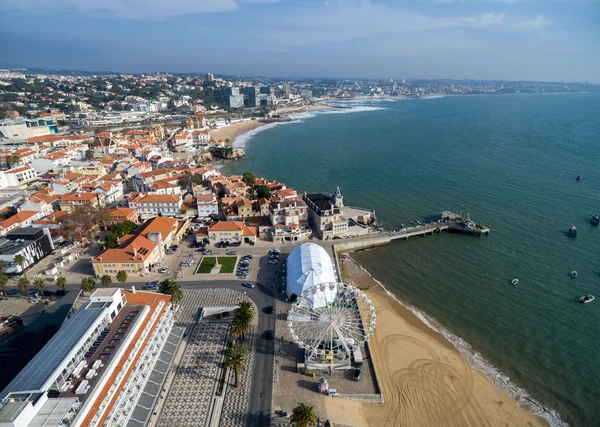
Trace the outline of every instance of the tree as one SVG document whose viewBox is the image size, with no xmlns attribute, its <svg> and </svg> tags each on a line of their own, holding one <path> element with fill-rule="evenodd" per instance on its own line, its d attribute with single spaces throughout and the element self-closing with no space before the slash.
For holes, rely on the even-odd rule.
<svg viewBox="0 0 600 427">
<path fill-rule="evenodd" d="M 13 261 L 16 265 L 20 267 L 21 271 L 23 271 L 23 265 L 25 264 L 26 260 L 24 256 L 20 254 L 18 254 L 14 256 Z M 25 273 L 24 274 L 26 277 Z"/>
<path fill-rule="evenodd" d="M 252 188 L 255 186 L 256 182 L 256 178 L 255 174 L 249 171 L 248 171 L 243 174 L 243 178 L 242 179 L 244 183 L 248 186 Z"/>
<path fill-rule="evenodd" d="M 92 293 L 95 288 L 95 281 L 92 277 L 87 277 L 82 279 L 81 284 L 81 288 L 83 292 L 85 292 Z"/>
<path fill-rule="evenodd" d="M 33 284 L 36 289 L 41 293 L 43 290 L 45 286 L 45 281 L 42 277 L 38 277 L 34 280 Z"/>
<path fill-rule="evenodd" d="M 121 271 L 118 272 L 116 277 L 118 282 L 120 282 L 124 288 L 126 281 L 127 283 L 128 276 L 126 271 L 121 270 Z"/>
<path fill-rule="evenodd" d="M 100 280 L 102 285 L 106 288 L 110 286 L 112 283 L 112 278 L 108 275 L 103 275 Z"/>
<path fill-rule="evenodd" d="M 183 297 L 183 292 L 181 289 L 180 285 L 176 282 L 170 279 L 167 279 L 159 284 L 159 293 L 170 295 L 172 301 L 174 305 L 180 302 Z"/>
<path fill-rule="evenodd" d="M 256 193 L 256 197 L 259 198 L 264 198 L 269 199 L 271 196 L 271 192 L 268 186 L 266 185 L 259 185 L 255 187 Z"/>
<path fill-rule="evenodd" d="M 234 387 L 238 388 L 238 374 L 244 371 L 245 367 L 246 358 L 248 353 L 247 347 L 238 344 L 233 347 L 226 348 L 225 353 L 225 359 L 224 363 L 225 367 L 230 368 L 234 370 L 235 378 L 235 382 Z"/>
<path fill-rule="evenodd" d="M 85 159 L 88 160 L 93 160 L 94 158 L 94 151 L 90 149 L 89 149 L 85 151 Z"/>
<path fill-rule="evenodd" d="M 244 341 L 245 335 L 248 331 L 253 320 L 255 316 L 255 312 L 252 310 L 252 306 L 250 302 L 246 300 L 242 300 L 239 305 L 239 308 L 233 321 L 231 325 L 231 331 L 233 335 L 238 336 Z"/>
<path fill-rule="evenodd" d="M 290 422 L 291 426 L 296 427 L 305 427 L 312 426 L 316 425 L 317 419 L 316 415 L 313 412 L 313 407 L 301 403 L 293 409 L 292 414 L 290 418 Z"/>
<path fill-rule="evenodd" d="M 2 260 L 0 260 L 0 273 L 2 272 L 5 266 L 5 262 Z"/>
<path fill-rule="evenodd" d="M 66 277 L 61 276 L 57 278 L 56 283 L 57 288 L 63 291 L 67 283 Z"/>
<path fill-rule="evenodd" d="M 2 288 L 2 295 L 6 297 L 6 290 L 8 283 L 9 279 L 8 278 L 5 274 L 1 273 L 0 274 L 0 288 Z"/>
<path fill-rule="evenodd" d="M 17 283 L 17 287 L 22 290 L 27 294 L 28 294 L 28 290 L 30 283 L 29 279 L 25 276 L 21 276 L 18 280 Z"/>
</svg>

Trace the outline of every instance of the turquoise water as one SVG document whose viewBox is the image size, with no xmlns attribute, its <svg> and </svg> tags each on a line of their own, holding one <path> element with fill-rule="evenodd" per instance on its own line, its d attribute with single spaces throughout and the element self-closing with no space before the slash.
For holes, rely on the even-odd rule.
<svg viewBox="0 0 600 427">
<path fill-rule="evenodd" d="M 339 184 L 347 205 L 374 208 L 385 228 L 397 228 L 400 223 L 431 218 L 444 209 L 462 210 L 493 229 L 487 238 L 445 234 L 396 242 L 384 247 L 355 254 L 355 258 L 400 299 L 426 313 L 472 347 L 471 353 L 478 353 L 536 401 L 557 412 L 562 420 L 577 426 L 600 425 L 600 264 L 600 229 L 589 224 L 590 215 L 600 212 L 600 145 L 600 94 L 561 94 L 446 97 L 431 99 L 352 103 L 353 109 L 302 115 L 296 123 L 276 126 L 237 140 L 236 144 L 246 144 L 248 158 L 225 166 L 228 171 L 238 173 L 248 170 L 281 181 L 300 191 L 333 191 Z M 576 300 L 586 293 L 596 294 L 598 300 L 585 306 Z M 579 230 L 578 238 L 568 238 L 565 232 L 574 224 Z M 572 269 L 580 273 L 574 280 L 568 276 Z M 512 278 L 520 278 L 517 287 L 509 284 Z"/>
</svg>

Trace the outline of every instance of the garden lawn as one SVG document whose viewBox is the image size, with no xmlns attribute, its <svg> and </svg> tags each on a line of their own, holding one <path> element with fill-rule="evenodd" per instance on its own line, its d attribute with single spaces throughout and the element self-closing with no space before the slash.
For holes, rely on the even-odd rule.
<svg viewBox="0 0 600 427">
<path fill-rule="evenodd" d="M 228 256 L 224 257 L 218 257 L 218 261 L 221 266 L 220 273 L 231 274 L 234 272 L 235 267 L 237 260 L 237 256 Z"/>
<path fill-rule="evenodd" d="M 210 273 L 213 268 L 216 264 L 216 257 L 203 257 L 202 261 L 199 266 L 196 272 L 196 274 L 206 274 Z"/>
</svg>

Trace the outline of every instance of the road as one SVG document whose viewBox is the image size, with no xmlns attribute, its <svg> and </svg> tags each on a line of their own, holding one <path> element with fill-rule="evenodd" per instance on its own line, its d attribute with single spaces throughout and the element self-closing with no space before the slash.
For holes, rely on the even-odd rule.
<svg viewBox="0 0 600 427">
<path fill-rule="evenodd" d="M 262 257 L 259 261 L 261 267 L 258 270 L 257 284 L 256 288 L 246 288 L 241 286 L 242 280 L 216 281 L 177 281 L 183 289 L 220 288 L 226 288 L 244 292 L 256 305 L 258 313 L 258 325 L 256 342 L 255 346 L 256 350 L 255 360 L 253 366 L 253 373 L 247 422 L 248 426 L 269 426 L 272 412 L 272 401 L 274 358 L 274 340 L 268 340 L 264 338 L 264 332 L 268 330 L 275 331 L 276 309 L 271 315 L 265 312 L 266 307 L 275 306 L 275 299 L 274 286 L 265 286 L 266 280 L 271 279 L 269 283 L 273 282 L 272 278 L 277 276 L 279 266 L 269 266 L 266 259 Z M 147 282 L 128 282 L 126 288 L 133 286 L 137 289 L 141 289 Z M 68 284 L 65 290 L 80 291 L 80 284 Z M 55 291 L 56 286 L 49 286 L 44 289 Z M 111 287 L 119 287 L 116 283 Z M 264 276 L 265 282 L 260 281 Z"/>
</svg>

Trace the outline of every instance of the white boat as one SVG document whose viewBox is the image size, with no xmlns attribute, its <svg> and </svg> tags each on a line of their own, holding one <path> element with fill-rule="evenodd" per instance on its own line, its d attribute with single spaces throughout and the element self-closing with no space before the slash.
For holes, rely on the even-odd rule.
<svg viewBox="0 0 600 427">
<path fill-rule="evenodd" d="M 519 280 L 515 278 L 515 280 L 514 278 L 511 282 L 511 284 L 516 285 L 519 283 Z"/>
<path fill-rule="evenodd" d="M 584 295 L 586 296 L 582 296 L 579 300 L 580 302 L 586 304 L 584 303 L 589 303 L 593 301 L 594 301 L 595 297 L 592 295 Z"/>
<path fill-rule="evenodd" d="M 572 271 L 570 274 L 570 275 L 572 278 L 576 278 L 578 275 L 579 274 L 575 271 Z"/>
</svg>

